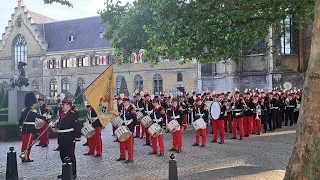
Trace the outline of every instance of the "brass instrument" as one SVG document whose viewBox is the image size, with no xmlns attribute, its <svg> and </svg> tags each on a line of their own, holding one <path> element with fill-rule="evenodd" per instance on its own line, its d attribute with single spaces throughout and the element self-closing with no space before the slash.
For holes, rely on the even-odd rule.
<svg viewBox="0 0 320 180">
<path fill-rule="evenodd" d="M 262 109 L 260 104 L 257 104 L 256 109 L 256 119 L 260 118 L 259 117 L 262 113 Z"/>
</svg>

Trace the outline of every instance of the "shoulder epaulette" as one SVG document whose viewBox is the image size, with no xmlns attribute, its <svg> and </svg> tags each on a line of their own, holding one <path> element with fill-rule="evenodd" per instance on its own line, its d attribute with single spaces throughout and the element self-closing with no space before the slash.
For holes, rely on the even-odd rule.
<svg viewBox="0 0 320 180">
<path fill-rule="evenodd" d="M 205 103 L 203 106 L 204 110 L 208 110 L 208 107 Z"/>
<path fill-rule="evenodd" d="M 161 108 L 161 110 L 160 114 L 165 114 L 165 110 L 162 106 Z"/>
<path fill-rule="evenodd" d="M 180 105 L 178 110 L 180 111 L 183 111 L 182 105 L 181 107 Z"/>
</svg>

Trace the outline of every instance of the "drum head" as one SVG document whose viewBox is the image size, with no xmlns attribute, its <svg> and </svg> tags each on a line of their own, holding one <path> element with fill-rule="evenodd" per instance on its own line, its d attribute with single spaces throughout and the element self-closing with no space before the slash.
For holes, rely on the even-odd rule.
<svg viewBox="0 0 320 180">
<path fill-rule="evenodd" d="M 213 102 L 210 108 L 211 115 L 213 119 L 217 120 L 220 116 L 221 111 L 220 104 L 217 102 Z"/>
</svg>

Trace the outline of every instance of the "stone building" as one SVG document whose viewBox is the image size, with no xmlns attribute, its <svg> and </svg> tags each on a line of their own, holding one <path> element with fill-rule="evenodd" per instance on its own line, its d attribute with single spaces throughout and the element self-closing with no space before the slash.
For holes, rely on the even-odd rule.
<svg viewBox="0 0 320 180">
<path fill-rule="evenodd" d="M 61 92 L 75 93 L 77 87 L 84 89 L 110 65 L 114 62 L 112 54 L 113 50 L 108 42 L 101 37 L 106 25 L 100 23 L 99 17 L 93 17 L 62 21 L 58 21 L 31 11 L 26 8 L 21 0 L 11 16 L 0 43 L 0 82 L 9 83 L 11 77 L 17 74 L 16 66 L 18 61 L 23 61 L 27 63 L 26 71 L 31 85 L 22 90 L 37 91 L 52 99 Z M 200 65 L 194 60 L 183 65 L 179 65 L 179 60 L 163 60 L 157 65 L 152 68 L 148 62 L 140 60 L 119 66 L 115 66 L 116 88 L 119 92 L 121 81 L 125 80 L 130 94 L 136 91 L 146 91 L 156 94 L 160 92 L 195 91 L 200 92 L 206 90 L 229 91 L 233 92 L 235 87 L 242 89 L 247 88 L 260 88 L 265 89 L 283 85 L 284 82 L 289 82 L 298 89 L 302 87 L 304 74 L 307 68 L 310 51 L 311 33 L 312 26 L 308 25 L 300 25 L 299 30 L 293 31 L 292 23 L 287 19 L 282 22 L 289 31 L 283 31 L 271 28 L 269 35 L 258 44 L 254 52 L 240 58 L 212 64 Z M 266 50 L 270 51 L 271 47 L 275 47 L 279 50 L 264 57 Z"/>
</svg>

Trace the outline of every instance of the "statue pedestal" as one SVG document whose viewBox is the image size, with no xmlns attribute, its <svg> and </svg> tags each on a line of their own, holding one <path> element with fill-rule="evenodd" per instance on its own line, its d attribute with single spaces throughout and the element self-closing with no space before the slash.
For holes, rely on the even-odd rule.
<svg viewBox="0 0 320 180">
<path fill-rule="evenodd" d="M 11 91 L 9 91 L 8 98 L 8 121 L 18 121 L 19 119 L 23 108 L 25 108 L 24 102 L 25 96 L 29 91 L 13 90 Z"/>
</svg>

